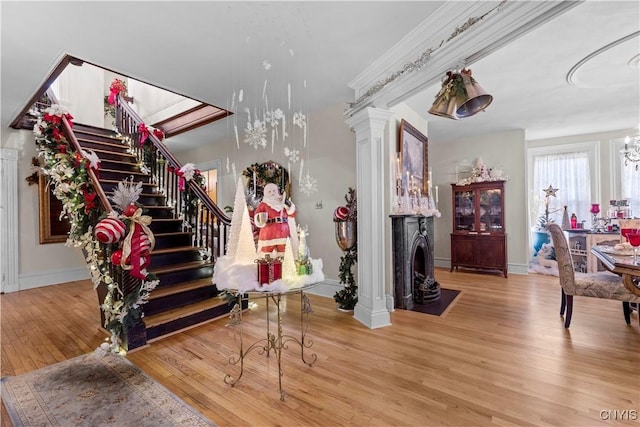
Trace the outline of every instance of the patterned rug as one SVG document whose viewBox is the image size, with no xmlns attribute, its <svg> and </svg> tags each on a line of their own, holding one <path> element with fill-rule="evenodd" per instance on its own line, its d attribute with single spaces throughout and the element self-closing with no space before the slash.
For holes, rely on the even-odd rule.
<svg viewBox="0 0 640 427">
<path fill-rule="evenodd" d="M 18 376 L 1 378 L 1 398 L 15 427 L 24 426 L 134 426 L 138 427 L 183 426 L 216 426 L 191 407 L 122 356 L 95 352 L 81 356 Z"/>
</svg>

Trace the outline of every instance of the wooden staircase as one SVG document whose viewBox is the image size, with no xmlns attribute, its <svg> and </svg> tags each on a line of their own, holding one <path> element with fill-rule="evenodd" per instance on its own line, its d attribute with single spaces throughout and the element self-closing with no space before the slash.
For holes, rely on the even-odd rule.
<svg viewBox="0 0 640 427">
<path fill-rule="evenodd" d="M 133 182 L 142 182 L 143 192 L 138 200 L 139 204 L 143 205 L 143 213 L 153 218 L 150 228 L 154 234 L 156 241 L 155 247 L 151 254 L 151 264 L 147 271 L 155 274 L 160 281 L 156 289 L 151 292 L 149 302 L 143 306 L 144 314 L 144 331 L 138 331 L 139 339 L 134 343 L 129 342 L 129 350 L 136 347 L 179 331 L 226 315 L 230 310 L 230 306 L 218 295 L 218 291 L 211 281 L 215 257 L 204 257 L 201 248 L 194 244 L 194 233 L 184 226 L 182 220 L 171 206 L 167 206 L 166 197 L 160 193 L 157 185 L 153 183 L 150 175 L 141 172 L 136 156 L 129 152 L 129 146 L 115 132 L 105 129 L 74 123 L 73 131 L 81 147 L 95 152 L 101 160 L 101 168 L 98 175 L 100 184 L 107 196 L 111 196 L 118 183 L 133 176 Z"/>
</svg>

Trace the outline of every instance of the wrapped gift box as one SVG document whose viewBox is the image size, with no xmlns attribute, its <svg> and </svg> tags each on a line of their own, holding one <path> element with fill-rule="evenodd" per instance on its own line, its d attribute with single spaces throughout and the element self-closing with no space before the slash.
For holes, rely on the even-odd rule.
<svg viewBox="0 0 640 427">
<path fill-rule="evenodd" d="M 313 272 L 312 264 L 311 263 L 308 259 L 304 261 L 296 261 L 296 271 L 298 275 L 311 275 Z"/>
<path fill-rule="evenodd" d="M 282 261 L 279 257 L 277 258 L 273 258 L 269 255 L 265 255 L 264 259 L 256 259 L 255 262 L 257 263 L 258 273 L 258 281 L 260 285 L 269 284 L 274 281 L 282 278 Z"/>
</svg>

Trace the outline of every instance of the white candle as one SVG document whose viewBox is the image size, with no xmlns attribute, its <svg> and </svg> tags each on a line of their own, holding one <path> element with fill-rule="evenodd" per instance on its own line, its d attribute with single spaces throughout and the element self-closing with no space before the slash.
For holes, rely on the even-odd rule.
<svg viewBox="0 0 640 427">
<path fill-rule="evenodd" d="M 401 178 L 400 160 L 399 155 L 397 155 L 396 158 L 396 179 L 400 180 Z"/>
<path fill-rule="evenodd" d="M 256 194 L 256 174 L 254 170 L 253 175 L 253 193 Z"/>
<path fill-rule="evenodd" d="M 435 201 L 437 205 L 439 199 L 438 194 L 438 186 L 435 186 Z"/>
</svg>

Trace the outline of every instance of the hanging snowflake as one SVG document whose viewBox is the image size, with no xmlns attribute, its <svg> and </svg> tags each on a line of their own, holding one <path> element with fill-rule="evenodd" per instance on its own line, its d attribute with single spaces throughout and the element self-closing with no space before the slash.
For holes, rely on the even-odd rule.
<svg viewBox="0 0 640 427">
<path fill-rule="evenodd" d="M 265 123 L 269 123 L 272 127 L 275 127 L 279 125 L 281 120 L 283 119 L 284 115 L 282 110 L 278 108 L 279 109 L 267 111 L 265 114 Z"/>
<path fill-rule="evenodd" d="M 300 154 L 299 150 L 295 149 L 290 149 L 286 147 L 285 146 L 284 153 L 290 163 L 297 163 L 300 159 L 299 154 Z"/>
<path fill-rule="evenodd" d="M 252 146 L 257 150 L 259 144 L 264 148 L 267 146 L 266 131 L 266 126 L 265 122 L 258 120 L 254 120 L 253 126 L 250 121 L 247 122 L 247 126 L 245 130 L 245 137 L 244 142 Z"/>
<path fill-rule="evenodd" d="M 270 70 L 272 66 L 272 65 L 269 61 L 265 60 L 264 59 L 262 64 L 265 70 Z"/>
<path fill-rule="evenodd" d="M 318 191 L 317 185 L 317 181 L 314 177 L 313 179 L 308 173 L 299 181 L 300 189 L 301 191 L 308 196 Z"/>
<path fill-rule="evenodd" d="M 306 129 L 306 115 L 301 112 L 295 112 L 293 116 L 293 121 L 294 125 L 304 129 L 305 127 Z"/>
</svg>

